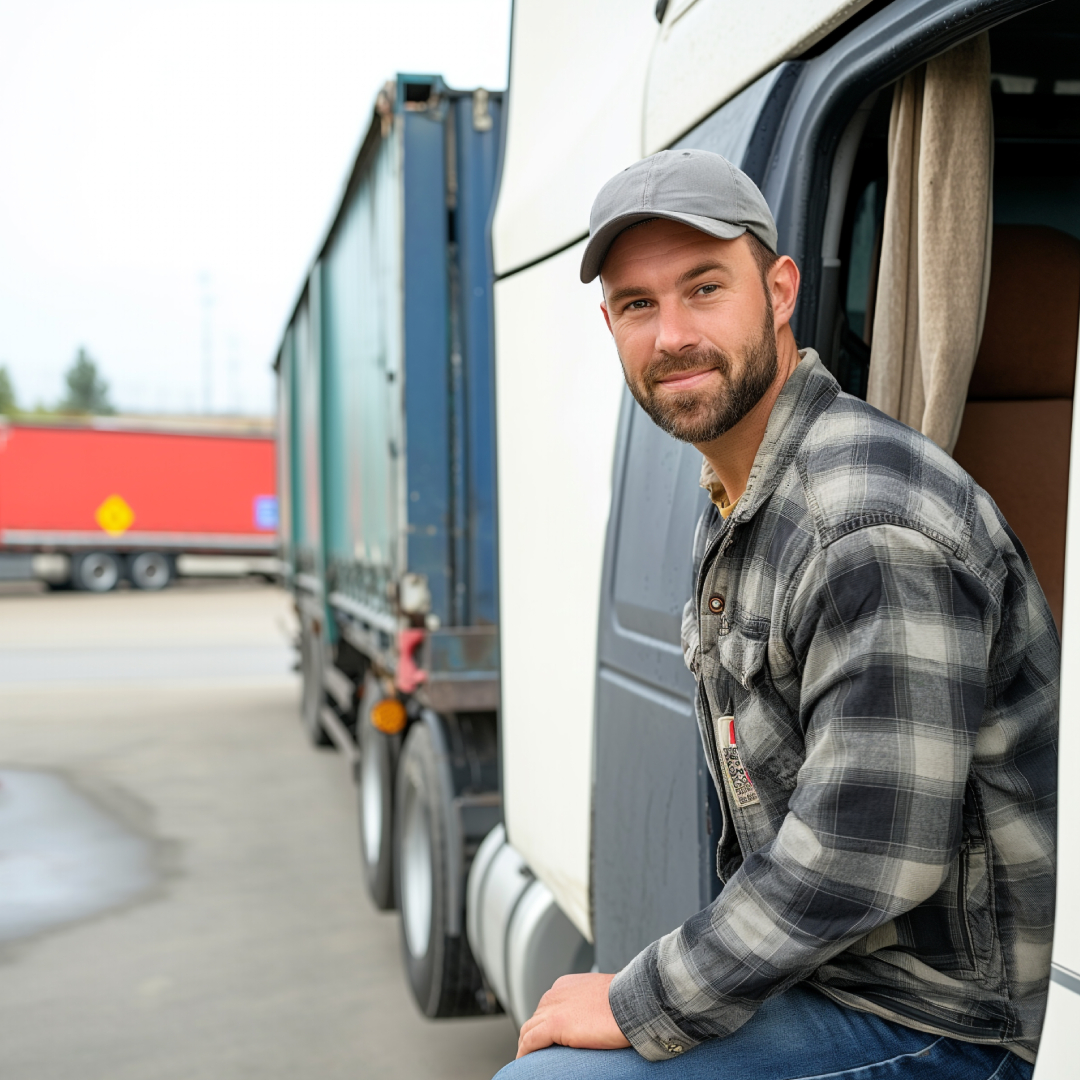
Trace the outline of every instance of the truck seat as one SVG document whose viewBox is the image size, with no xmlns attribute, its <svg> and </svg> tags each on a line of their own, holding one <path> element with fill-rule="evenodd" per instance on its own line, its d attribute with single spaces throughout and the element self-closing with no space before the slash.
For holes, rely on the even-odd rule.
<svg viewBox="0 0 1080 1080">
<path fill-rule="evenodd" d="M 1062 620 L 1070 440 L 1080 304 L 1080 239 L 1044 226 L 1001 225 L 994 228 L 991 275 L 984 332 L 969 387 L 961 429 L 954 452 L 955 459 L 990 494 L 1027 551 L 1060 631 Z"/>
</svg>

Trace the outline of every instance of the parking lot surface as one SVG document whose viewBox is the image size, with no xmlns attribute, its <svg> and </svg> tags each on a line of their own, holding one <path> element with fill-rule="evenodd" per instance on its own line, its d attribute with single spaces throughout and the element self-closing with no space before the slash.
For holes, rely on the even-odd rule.
<svg viewBox="0 0 1080 1080">
<path fill-rule="evenodd" d="M 0 593 L 0 1075 L 17 1080 L 191 1080 L 445 1077 L 487 1079 L 513 1055 L 516 1033 L 507 1017 L 432 1022 L 418 1015 L 399 962 L 398 917 L 373 910 L 361 882 L 353 784 L 340 756 L 308 747 L 297 717 L 299 684 L 293 670 L 291 601 L 268 584 L 187 584 L 158 594 Z"/>
</svg>

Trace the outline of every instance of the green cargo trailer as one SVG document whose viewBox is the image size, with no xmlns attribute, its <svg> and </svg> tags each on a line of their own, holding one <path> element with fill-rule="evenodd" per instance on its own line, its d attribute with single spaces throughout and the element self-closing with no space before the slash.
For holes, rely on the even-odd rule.
<svg viewBox="0 0 1080 1080">
<path fill-rule="evenodd" d="M 401 906 L 405 960 L 418 1001 L 429 1015 L 465 1014 L 494 1007 L 464 938 L 465 878 L 476 846 L 501 818 L 497 757 L 498 645 L 496 620 L 494 412 L 489 224 L 499 162 L 501 95 L 450 90 L 435 76 L 400 75 L 381 92 L 342 199 L 286 327 L 277 358 L 281 459 L 281 545 L 301 624 L 302 720 L 313 743 L 336 746 L 353 760 L 358 781 L 363 864 L 373 900 L 381 907 Z"/>
</svg>

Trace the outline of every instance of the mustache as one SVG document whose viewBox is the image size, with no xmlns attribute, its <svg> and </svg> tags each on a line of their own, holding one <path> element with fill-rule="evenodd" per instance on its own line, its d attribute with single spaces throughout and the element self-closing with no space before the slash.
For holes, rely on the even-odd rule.
<svg viewBox="0 0 1080 1080">
<path fill-rule="evenodd" d="M 725 377 L 729 376 L 731 368 L 731 359 L 726 353 L 714 348 L 695 350 L 689 353 L 675 354 L 661 352 L 647 367 L 643 373 L 642 380 L 647 387 L 651 388 L 671 376 L 688 372 L 716 369 Z"/>
</svg>

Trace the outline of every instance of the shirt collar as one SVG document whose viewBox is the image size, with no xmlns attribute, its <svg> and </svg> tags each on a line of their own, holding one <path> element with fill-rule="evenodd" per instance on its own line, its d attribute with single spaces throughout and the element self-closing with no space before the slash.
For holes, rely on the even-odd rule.
<svg viewBox="0 0 1080 1080">
<path fill-rule="evenodd" d="M 729 517 L 738 501 L 734 503 L 729 501 L 724 485 L 707 459 L 703 457 L 699 485 L 709 493 L 710 500 L 716 507 L 723 518 Z"/>
</svg>

